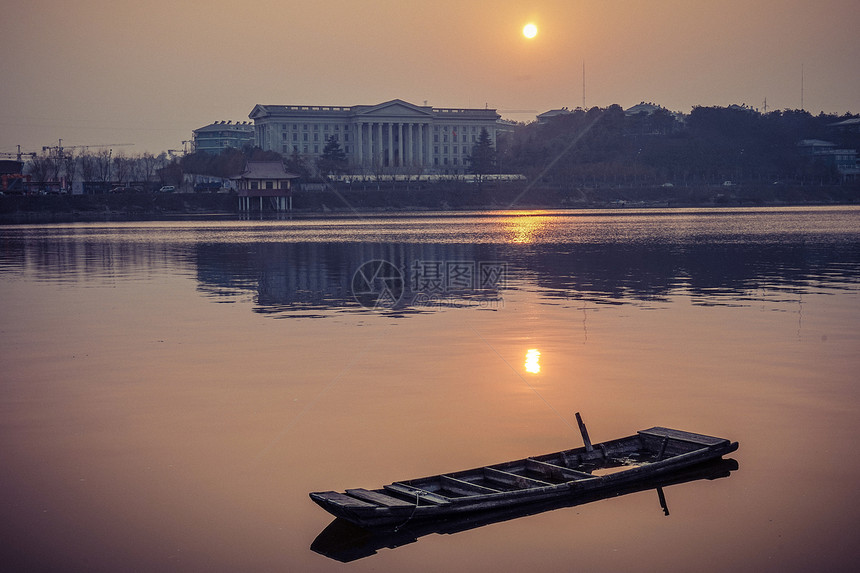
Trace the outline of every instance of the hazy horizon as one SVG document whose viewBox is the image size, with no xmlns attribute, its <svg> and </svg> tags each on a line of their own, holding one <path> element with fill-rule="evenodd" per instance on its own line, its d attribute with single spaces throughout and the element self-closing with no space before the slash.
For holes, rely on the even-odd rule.
<svg viewBox="0 0 860 573">
<path fill-rule="evenodd" d="M 387 0 L 362 3 L 334 0 L 316 3 L 253 1 L 240 4 L 219 0 L 205 3 L 160 0 L 130 5 L 104 1 L 10 0 L 5 7 L 0 34 L 3 49 L 0 126 L 0 152 L 37 151 L 62 139 L 65 146 L 132 143 L 121 149 L 126 155 L 180 149 L 193 130 L 219 120 L 246 121 L 255 104 L 346 105 L 371 104 L 397 99 L 440 107 L 491 107 L 510 120 L 528 121 L 548 109 L 619 105 L 626 108 L 646 100 L 687 114 L 693 106 L 744 104 L 761 109 L 805 109 L 813 114 L 860 112 L 860 77 L 857 72 L 859 5 L 851 0 L 826 0 L 817 3 L 765 0 L 751 5 L 735 0 L 705 6 L 674 0 L 649 2 L 504 1 L 464 4 L 447 0 L 415 6 Z M 538 27 L 537 37 L 527 40 L 520 31 L 530 21 Z M 583 97 L 583 63 L 586 83 Z"/>
</svg>

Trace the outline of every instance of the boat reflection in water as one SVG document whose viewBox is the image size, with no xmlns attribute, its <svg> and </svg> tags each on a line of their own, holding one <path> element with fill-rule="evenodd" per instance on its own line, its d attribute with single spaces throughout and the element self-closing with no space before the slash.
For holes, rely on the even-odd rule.
<svg viewBox="0 0 860 573">
<path fill-rule="evenodd" d="M 663 488 L 704 479 L 711 480 L 728 477 L 739 468 L 735 459 L 719 459 L 625 487 L 581 496 L 495 511 L 489 511 L 457 518 L 431 521 L 407 522 L 394 531 L 362 528 L 341 518 L 336 518 L 317 536 L 310 548 L 317 553 L 341 562 L 350 562 L 376 554 L 379 549 L 387 548 L 392 549 L 415 542 L 421 537 L 430 534 L 453 534 L 501 522 L 542 513 L 549 511 L 581 505 L 609 498 L 652 489 L 656 490 L 662 511 L 668 516 L 669 510 Z"/>
</svg>

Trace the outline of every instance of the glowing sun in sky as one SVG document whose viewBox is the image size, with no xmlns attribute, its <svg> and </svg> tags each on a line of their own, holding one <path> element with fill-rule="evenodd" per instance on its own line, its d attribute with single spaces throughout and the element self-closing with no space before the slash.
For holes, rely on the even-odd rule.
<svg viewBox="0 0 860 573">
<path fill-rule="evenodd" d="M 538 31 L 537 26 L 532 23 L 527 23 L 523 28 L 522 32 L 525 37 L 529 39 L 533 38 L 537 35 Z"/>
</svg>

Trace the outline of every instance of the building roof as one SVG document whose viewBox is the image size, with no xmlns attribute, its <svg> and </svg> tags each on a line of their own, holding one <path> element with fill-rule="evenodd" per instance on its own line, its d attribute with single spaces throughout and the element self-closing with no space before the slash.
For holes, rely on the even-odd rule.
<svg viewBox="0 0 860 573">
<path fill-rule="evenodd" d="M 557 116 L 563 115 L 567 115 L 572 113 L 566 106 L 560 109 L 549 110 L 538 115 L 536 117 L 538 121 L 544 121 Z"/>
<path fill-rule="evenodd" d="M 837 144 L 828 141 L 813 139 L 805 139 L 798 142 L 797 146 L 801 147 L 814 148 L 835 148 Z"/>
<path fill-rule="evenodd" d="M 244 172 L 233 179 L 264 179 L 273 180 L 294 179 L 300 176 L 286 170 L 283 163 L 279 161 L 261 161 L 257 162 L 247 161 Z"/>
<path fill-rule="evenodd" d="M 487 120 L 485 119 L 498 120 L 500 117 L 496 110 L 491 108 L 437 108 L 425 105 L 418 105 L 400 99 L 396 99 L 373 105 L 335 106 L 273 105 L 257 104 L 248 116 L 255 121 L 270 116 L 284 116 L 333 117 L 354 118 L 358 119 L 366 117 L 395 115 L 407 119 L 411 117 L 422 117 L 447 120 L 474 119 Z"/>
<path fill-rule="evenodd" d="M 852 118 L 844 120 L 838 122 L 829 124 L 830 127 L 843 127 L 856 126 L 860 125 L 860 118 Z"/>
<path fill-rule="evenodd" d="M 625 115 L 629 116 L 636 115 L 642 113 L 650 115 L 660 109 L 664 109 L 657 104 L 642 102 L 641 103 L 633 106 L 624 111 Z"/>
<path fill-rule="evenodd" d="M 207 132 L 220 132 L 228 130 L 243 132 L 247 132 L 253 135 L 254 127 L 251 122 L 236 122 L 235 124 L 231 121 L 216 121 L 216 122 L 200 128 L 193 130 L 193 133 L 197 134 Z"/>
</svg>

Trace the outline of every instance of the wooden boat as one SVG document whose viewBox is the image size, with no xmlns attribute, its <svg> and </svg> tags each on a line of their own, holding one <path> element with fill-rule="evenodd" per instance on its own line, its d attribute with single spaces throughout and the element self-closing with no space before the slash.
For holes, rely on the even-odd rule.
<svg viewBox="0 0 860 573">
<path fill-rule="evenodd" d="M 338 517 L 322 530 L 311 545 L 311 550 L 334 560 L 342 562 L 349 562 L 371 556 L 384 548 L 393 549 L 416 542 L 422 537 L 432 534 L 452 535 L 488 525 L 535 515 L 542 513 L 586 504 L 612 497 L 616 497 L 655 489 L 663 513 L 668 517 L 669 511 L 664 490 L 699 480 L 715 480 L 730 477 L 731 473 L 738 470 L 738 462 L 733 459 L 716 459 L 655 477 L 651 477 L 622 487 L 584 493 L 574 496 L 565 496 L 544 501 L 501 508 L 435 520 L 412 520 L 397 528 L 363 528 Z"/>
<path fill-rule="evenodd" d="M 377 489 L 348 489 L 343 492 L 330 491 L 310 493 L 311 499 L 332 514 L 362 527 L 397 527 L 414 520 L 439 519 L 542 502 L 559 498 L 573 498 L 620 488 L 718 458 L 737 449 L 739 444 L 722 438 L 659 427 L 639 431 L 634 435 L 592 445 L 578 412 L 577 417 L 585 443 L 584 447 L 461 471 L 410 480 L 398 481 Z"/>
</svg>

